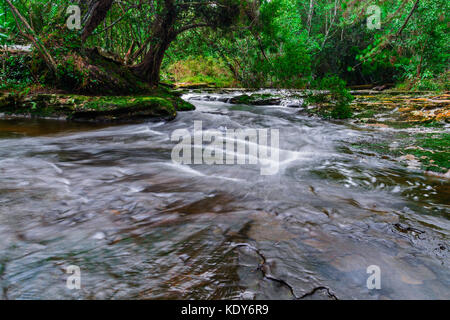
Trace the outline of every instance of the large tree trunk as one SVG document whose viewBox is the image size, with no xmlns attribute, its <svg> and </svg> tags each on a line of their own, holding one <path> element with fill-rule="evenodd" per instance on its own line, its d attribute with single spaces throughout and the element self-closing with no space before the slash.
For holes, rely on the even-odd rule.
<svg viewBox="0 0 450 320">
<path fill-rule="evenodd" d="M 87 20 L 82 33 L 82 42 L 85 42 L 86 40 L 103 20 L 104 20 L 113 3 L 113 0 L 91 0 L 88 5 Z"/>
<path fill-rule="evenodd" d="M 174 25 L 176 20 L 176 10 L 173 0 L 165 0 L 165 12 L 155 19 L 152 29 L 152 38 L 150 42 L 150 49 L 144 57 L 142 62 L 130 68 L 134 73 L 134 74 L 148 83 L 153 86 L 157 86 L 159 84 L 160 70 L 165 53 L 171 43 L 176 37 L 176 33 L 174 29 Z"/>
<path fill-rule="evenodd" d="M 145 55 L 143 61 L 139 64 L 130 68 L 139 78 L 144 80 L 148 83 L 153 86 L 157 86 L 159 82 L 160 74 L 160 70 L 161 66 L 165 53 L 169 46 L 171 41 L 166 40 L 162 43 L 153 45 L 149 52 Z"/>
<path fill-rule="evenodd" d="M 130 67 L 130 69 L 135 75 L 151 85 L 157 86 L 159 82 L 160 72 L 161 65 L 166 51 L 171 43 L 176 37 L 177 32 L 175 32 L 174 27 L 177 16 L 177 12 L 174 0 L 164 0 L 164 11 L 156 17 L 151 30 L 151 37 L 146 43 L 151 44 L 141 63 Z M 82 35 L 83 43 L 87 38 L 105 18 L 113 3 L 113 0 L 90 0 L 88 5 L 87 12 L 88 17 Z M 138 52 L 140 52 L 146 48 L 143 46 Z M 135 55 L 133 55 L 132 60 Z"/>
</svg>

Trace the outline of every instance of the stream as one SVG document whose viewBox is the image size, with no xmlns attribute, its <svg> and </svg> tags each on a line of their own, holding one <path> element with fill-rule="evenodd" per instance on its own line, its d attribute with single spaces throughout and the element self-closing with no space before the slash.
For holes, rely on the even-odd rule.
<svg viewBox="0 0 450 320">
<path fill-rule="evenodd" d="M 327 121 L 299 114 L 298 109 L 281 106 L 260 106 L 234 105 L 208 98 L 209 93 L 190 93 L 183 97 L 196 105 L 196 111 L 180 112 L 174 121 L 115 125 L 64 122 L 55 120 L 0 120 L 0 298 L 5 299 L 450 299 L 450 184 L 448 179 L 427 176 L 418 170 L 409 169 L 396 162 L 352 148 L 351 143 L 357 141 L 390 141 L 393 132 L 378 128 L 365 128 L 341 121 Z M 194 130 L 194 121 L 202 121 L 203 131 L 251 128 L 279 129 L 279 171 L 273 175 L 261 175 L 260 166 L 251 164 L 219 165 L 173 163 L 171 153 L 176 143 L 170 139 L 176 129 Z M 80 290 L 67 288 L 67 266 L 79 266 L 81 273 Z M 377 266 L 380 271 L 381 289 L 368 289 L 368 266 Z"/>
</svg>

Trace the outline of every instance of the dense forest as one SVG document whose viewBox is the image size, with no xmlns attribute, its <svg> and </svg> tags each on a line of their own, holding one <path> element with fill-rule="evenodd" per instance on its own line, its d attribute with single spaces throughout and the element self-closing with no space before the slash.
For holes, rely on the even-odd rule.
<svg viewBox="0 0 450 320">
<path fill-rule="evenodd" d="M 401 88 L 425 90 L 448 90 L 449 28 L 448 12 L 450 5 L 446 0 L 395 0 L 391 1 L 311 0 L 224 0 L 213 1 L 183 0 L 114 1 L 108 0 L 74 1 L 2 0 L 0 4 L 0 40 L 3 45 L 32 45 L 33 55 L 13 54 L 13 47 L 3 52 L 0 77 L 2 88 L 28 85 L 55 86 L 73 91 L 101 94 L 108 91 L 127 93 L 131 87 L 135 90 L 145 84 L 156 85 L 160 82 L 205 83 L 217 86 L 307 88 L 320 85 L 320 80 L 332 75 L 341 78 L 349 85 L 395 85 Z M 103 55 L 121 64 L 114 67 L 116 71 L 104 70 L 106 61 L 99 61 Z M 77 4 L 80 11 L 68 7 Z M 76 23 L 71 29 L 69 23 Z"/>
</svg>

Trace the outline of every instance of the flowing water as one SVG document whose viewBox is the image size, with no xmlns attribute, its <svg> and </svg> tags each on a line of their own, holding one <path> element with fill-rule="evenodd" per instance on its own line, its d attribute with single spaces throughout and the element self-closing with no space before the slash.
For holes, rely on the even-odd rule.
<svg viewBox="0 0 450 320">
<path fill-rule="evenodd" d="M 180 113 L 174 121 L 112 126 L 68 123 L 48 120 L 1 120 L 0 128 L 0 297 L 4 299 L 224 299 L 400 299 L 450 299 L 449 238 L 450 185 L 448 180 L 427 176 L 376 155 L 352 149 L 351 142 L 365 140 L 390 141 L 392 132 L 375 128 L 363 129 L 344 122 L 331 122 L 301 115 L 297 109 L 284 107 L 232 105 L 218 101 L 205 101 L 205 94 L 187 95 L 197 107 L 197 111 Z M 171 152 L 176 143 L 170 140 L 175 129 L 193 130 L 194 120 L 201 120 L 205 131 L 244 128 L 263 128 L 280 129 L 280 168 L 276 175 L 261 175 L 259 165 L 184 165 L 171 162 Z M 66 268 L 71 265 L 79 266 L 81 271 L 81 289 L 68 289 Z M 377 265 L 381 272 L 381 289 L 369 290 L 367 267 Z"/>
</svg>

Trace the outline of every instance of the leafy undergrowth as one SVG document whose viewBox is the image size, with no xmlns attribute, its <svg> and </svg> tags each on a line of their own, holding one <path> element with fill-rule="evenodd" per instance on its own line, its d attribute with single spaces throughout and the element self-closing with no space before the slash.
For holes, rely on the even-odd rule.
<svg viewBox="0 0 450 320">
<path fill-rule="evenodd" d="M 31 56 L 24 54 L 15 54 L 17 55 L 10 54 L 8 55 L 4 54 L 0 54 L 1 65 L 0 70 L 0 90 L 22 90 L 33 83 L 34 80 L 29 66 L 31 61 Z"/>
<path fill-rule="evenodd" d="M 63 28 L 49 33 L 43 40 L 55 60 L 55 72 L 50 72 L 37 51 L 13 53 L 5 55 L 0 55 L 0 90 L 23 90 L 31 86 L 41 86 L 48 89 L 61 90 L 71 93 L 94 95 L 120 95 L 151 94 L 151 86 L 143 82 L 116 56 L 99 48 L 87 48 L 81 50 L 80 39 Z"/>
<path fill-rule="evenodd" d="M 318 108 L 315 111 L 316 114 L 324 118 L 343 119 L 352 118 L 353 112 L 350 105 L 354 98 L 350 92 L 346 87 L 346 82 L 338 77 L 333 75 L 328 75 L 328 76 L 313 83 L 313 87 L 322 91 L 326 90 L 329 92 L 316 94 L 309 94 L 305 100 L 306 105 L 314 105 Z"/>
</svg>

